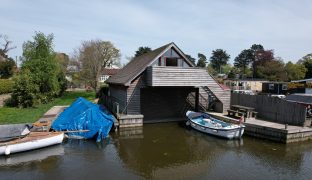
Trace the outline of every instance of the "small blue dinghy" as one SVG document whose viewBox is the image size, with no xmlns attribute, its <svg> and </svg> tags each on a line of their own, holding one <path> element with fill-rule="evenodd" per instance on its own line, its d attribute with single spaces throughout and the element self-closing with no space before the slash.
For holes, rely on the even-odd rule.
<svg viewBox="0 0 312 180">
<path fill-rule="evenodd" d="M 240 125 L 228 123 L 212 117 L 209 115 L 205 113 L 194 112 L 192 111 L 187 111 L 186 114 L 189 120 L 187 121 L 187 125 L 191 125 L 191 127 L 199 131 L 209 134 L 229 139 L 239 138 L 243 135 L 245 126 L 241 124 Z"/>
</svg>

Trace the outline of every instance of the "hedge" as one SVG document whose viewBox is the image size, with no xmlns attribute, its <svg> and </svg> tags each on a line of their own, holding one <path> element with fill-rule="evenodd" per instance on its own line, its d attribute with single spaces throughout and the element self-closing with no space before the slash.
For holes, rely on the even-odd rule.
<svg viewBox="0 0 312 180">
<path fill-rule="evenodd" d="M 11 93 L 13 90 L 14 81 L 10 79 L 0 79 L 0 94 Z"/>
</svg>

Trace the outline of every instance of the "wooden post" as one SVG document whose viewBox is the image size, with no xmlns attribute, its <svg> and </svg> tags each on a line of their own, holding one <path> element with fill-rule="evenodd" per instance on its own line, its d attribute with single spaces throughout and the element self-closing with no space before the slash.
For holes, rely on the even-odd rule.
<svg viewBox="0 0 312 180">
<path fill-rule="evenodd" d="M 198 112 L 199 110 L 199 88 L 196 88 L 195 93 L 195 111 Z"/>
</svg>

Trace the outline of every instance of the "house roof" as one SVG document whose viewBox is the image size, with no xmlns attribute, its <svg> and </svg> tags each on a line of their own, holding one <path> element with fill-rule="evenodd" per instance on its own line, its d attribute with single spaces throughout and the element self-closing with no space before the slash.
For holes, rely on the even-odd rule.
<svg viewBox="0 0 312 180">
<path fill-rule="evenodd" d="M 102 71 L 102 75 L 107 75 L 111 76 L 116 74 L 120 69 L 112 68 L 104 68 Z"/>
<path fill-rule="evenodd" d="M 292 80 L 291 82 L 299 82 L 312 81 L 312 78 L 307 78 L 309 79 L 296 80 Z"/>
<path fill-rule="evenodd" d="M 111 84 L 117 84 L 122 85 L 129 86 L 131 82 L 132 81 L 142 73 L 143 73 L 145 69 L 149 66 L 164 53 L 169 49 L 173 47 L 177 50 L 177 51 L 186 61 L 190 63 L 191 67 L 193 64 L 184 54 L 173 42 L 168 44 L 167 44 L 156 49 L 150 52 L 144 54 L 140 56 L 136 57 L 131 61 L 124 67 L 118 71 L 115 75 L 111 76 L 106 82 L 106 83 Z"/>
</svg>

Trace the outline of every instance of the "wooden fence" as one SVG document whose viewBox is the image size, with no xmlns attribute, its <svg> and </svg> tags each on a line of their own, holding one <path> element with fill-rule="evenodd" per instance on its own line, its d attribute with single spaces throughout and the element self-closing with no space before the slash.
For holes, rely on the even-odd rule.
<svg viewBox="0 0 312 180">
<path fill-rule="evenodd" d="M 249 95 L 233 93 L 231 95 L 231 105 L 239 105 L 251 107 L 255 108 L 258 113 L 258 117 L 264 120 L 291 125 L 304 126 L 306 118 L 306 107 L 296 103 L 287 101 L 276 97 L 271 97 L 264 95 Z"/>
</svg>

